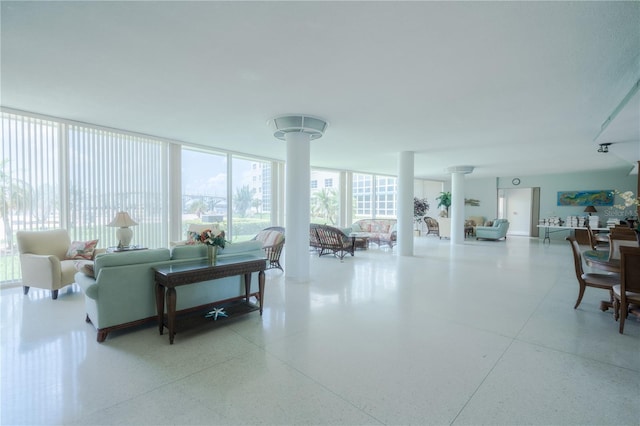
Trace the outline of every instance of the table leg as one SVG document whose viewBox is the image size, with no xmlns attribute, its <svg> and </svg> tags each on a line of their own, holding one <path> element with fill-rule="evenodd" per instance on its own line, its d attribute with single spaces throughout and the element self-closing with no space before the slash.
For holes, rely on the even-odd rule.
<svg viewBox="0 0 640 426">
<path fill-rule="evenodd" d="M 245 275 L 244 273 L 245 293 L 245 298 L 247 305 L 250 301 L 250 293 L 251 277 L 251 273 L 246 273 Z"/>
<path fill-rule="evenodd" d="M 259 281 L 259 299 L 260 315 L 262 315 L 263 311 L 264 292 L 265 282 L 265 274 L 264 270 L 260 270 L 258 275 Z"/>
<path fill-rule="evenodd" d="M 166 293 L 167 313 L 167 318 L 169 333 L 170 344 L 173 344 L 175 332 L 175 327 L 176 305 L 176 291 L 174 287 L 168 288 Z"/>
<path fill-rule="evenodd" d="M 549 228 L 547 227 L 545 227 L 545 233 L 543 241 L 543 245 L 548 239 L 550 245 L 550 237 Z"/>
<path fill-rule="evenodd" d="M 161 335 L 163 334 L 164 324 L 163 325 L 164 319 L 164 296 L 165 298 L 164 286 L 162 286 L 156 281 L 155 292 L 156 298 L 157 316 L 158 314 L 157 321 L 159 329 L 159 334 Z"/>
</svg>

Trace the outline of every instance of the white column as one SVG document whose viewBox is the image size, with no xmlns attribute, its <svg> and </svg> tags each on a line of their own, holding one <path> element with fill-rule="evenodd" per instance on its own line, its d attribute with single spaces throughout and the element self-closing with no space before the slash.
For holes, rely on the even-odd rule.
<svg viewBox="0 0 640 426">
<path fill-rule="evenodd" d="M 399 154 L 398 171 L 398 181 L 397 214 L 398 219 L 397 228 L 397 240 L 398 254 L 401 256 L 413 256 L 414 245 L 413 234 L 413 222 L 414 170 L 414 152 L 404 151 Z"/>
<path fill-rule="evenodd" d="M 286 234 L 285 277 L 300 282 L 308 281 L 310 276 L 309 265 L 310 186 L 310 135 L 302 132 L 293 132 L 285 134 L 287 156 L 286 160 L 285 181 L 285 226 Z"/>
<path fill-rule="evenodd" d="M 454 172 L 452 175 L 452 191 L 451 220 L 451 241 L 456 244 L 462 244 L 464 240 L 464 173 Z"/>
<path fill-rule="evenodd" d="M 455 244 L 462 244 L 464 241 L 464 222 L 465 218 L 464 205 L 464 197 L 465 193 L 464 184 L 464 175 L 472 172 L 475 167 L 469 166 L 454 166 L 447 169 L 451 173 L 452 179 L 451 197 L 452 199 L 450 218 L 451 216 L 451 241 Z"/>
</svg>

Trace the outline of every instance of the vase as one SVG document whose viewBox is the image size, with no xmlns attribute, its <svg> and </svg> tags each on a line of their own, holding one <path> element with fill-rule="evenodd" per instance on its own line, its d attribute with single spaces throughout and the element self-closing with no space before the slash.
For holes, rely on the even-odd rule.
<svg viewBox="0 0 640 426">
<path fill-rule="evenodd" d="M 217 255 L 217 251 L 218 247 L 216 246 L 208 245 L 207 248 L 207 255 L 208 263 L 211 265 L 216 265 Z"/>
</svg>

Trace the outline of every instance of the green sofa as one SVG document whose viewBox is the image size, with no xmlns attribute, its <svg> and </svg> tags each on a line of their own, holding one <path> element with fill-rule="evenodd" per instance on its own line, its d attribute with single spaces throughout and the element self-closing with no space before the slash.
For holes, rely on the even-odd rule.
<svg viewBox="0 0 640 426">
<path fill-rule="evenodd" d="M 491 226 L 476 226 L 475 230 L 477 239 L 481 239 L 498 240 L 504 238 L 506 241 L 507 233 L 509 228 L 509 224 L 508 220 L 504 219 L 496 219 Z"/>
<path fill-rule="evenodd" d="M 81 272 L 75 273 L 75 282 L 84 290 L 87 321 L 93 323 L 97 330 L 97 342 L 103 342 L 110 331 L 135 326 L 157 319 L 155 292 L 154 266 L 183 263 L 207 258 L 206 246 L 202 245 L 175 246 L 170 250 L 164 248 L 134 251 L 123 253 L 107 253 L 97 256 L 94 263 L 94 277 Z M 223 302 L 244 295 L 244 279 L 241 275 L 216 280 L 215 285 L 203 282 L 176 288 L 178 312 L 219 302 Z M 263 258 L 262 244 L 258 240 L 229 244 L 218 252 L 218 259 L 234 256 L 251 254 Z M 251 293 L 258 292 L 258 273 L 253 273 L 251 281 Z"/>
</svg>

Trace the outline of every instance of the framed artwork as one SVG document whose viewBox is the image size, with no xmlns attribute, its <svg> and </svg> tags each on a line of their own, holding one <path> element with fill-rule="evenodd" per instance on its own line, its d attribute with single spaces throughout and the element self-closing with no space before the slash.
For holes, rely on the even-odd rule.
<svg viewBox="0 0 640 426">
<path fill-rule="evenodd" d="M 557 194 L 557 205 L 560 206 L 614 206 L 614 190 L 601 190 L 599 191 L 559 191 Z"/>
</svg>

